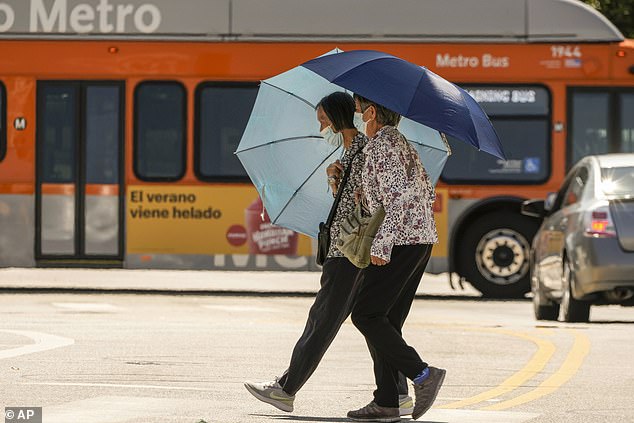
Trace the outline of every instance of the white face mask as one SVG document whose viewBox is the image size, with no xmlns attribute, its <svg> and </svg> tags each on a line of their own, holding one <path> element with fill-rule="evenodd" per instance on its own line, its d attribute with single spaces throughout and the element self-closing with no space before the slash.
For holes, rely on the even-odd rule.
<svg viewBox="0 0 634 423">
<path fill-rule="evenodd" d="M 367 122 L 363 122 L 363 113 L 357 112 L 355 112 L 354 115 L 353 121 L 354 125 L 358 131 L 364 134 L 366 134 L 367 130 Z"/>
<path fill-rule="evenodd" d="M 343 135 L 341 132 L 335 133 L 330 125 L 320 132 L 322 136 L 327 143 L 337 147 L 341 146 L 343 143 Z"/>
</svg>

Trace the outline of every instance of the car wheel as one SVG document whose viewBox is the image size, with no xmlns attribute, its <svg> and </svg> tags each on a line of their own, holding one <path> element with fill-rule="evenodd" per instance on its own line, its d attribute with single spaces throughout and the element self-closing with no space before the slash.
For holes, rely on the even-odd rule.
<svg viewBox="0 0 634 423">
<path fill-rule="evenodd" d="M 530 243 L 539 226 L 539 222 L 516 215 L 511 212 L 496 212 L 479 217 L 468 225 L 455 251 L 459 256 L 458 263 L 459 273 L 485 296 L 500 298 L 520 298 L 530 291 L 530 278 L 529 271 Z"/>
<path fill-rule="evenodd" d="M 565 260 L 562 279 L 563 294 L 560 307 L 559 320 L 566 322 L 589 322 L 590 309 L 591 305 L 589 302 L 577 300 L 572 296 L 572 285 L 574 278 L 574 273 L 571 269 L 567 260 Z"/>
<path fill-rule="evenodd" d="M 541 284 L 537 276 L 535 276 L 533 272 L 531 279 L 531 289 L 533 296 L 532 300 L 535 319 L 538 320 L 557 321 L 560 310 L 560 305 L 547 299 L 541 288 Z"/>
</svg>

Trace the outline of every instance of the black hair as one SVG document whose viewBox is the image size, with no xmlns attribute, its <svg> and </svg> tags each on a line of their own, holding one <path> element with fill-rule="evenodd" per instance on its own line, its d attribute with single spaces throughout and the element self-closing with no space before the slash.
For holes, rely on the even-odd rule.
<svg viewBox="0 0 634 423">
<path fill-rule="evenodd" d="M 352 96 L 344 92 L 334 92 L 321 99 L 316 108 L 322 107 L 326 115 L 331 122 L 335 131 L 340 131 L 344 129 L 355 129 L 353 119 L 355 111 L 355 104 Z"/>
<path fill-rule="evenodd" d="M 376 121 L 381 125 L 397 126 L 401 119 L 401 115 L 391 110 L 386 107 L 379 104 L 357 94 L 354 94 L 354 99 L 358 100 L 360 105 L 363 113 L 369 106 L 374 106 L 376 110 Z"/>
</svg>

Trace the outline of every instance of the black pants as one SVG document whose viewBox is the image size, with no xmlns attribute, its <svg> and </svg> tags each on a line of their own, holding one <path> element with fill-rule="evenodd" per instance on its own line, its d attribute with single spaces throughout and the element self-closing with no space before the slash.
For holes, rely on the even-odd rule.
<svg viewBox="0 0 634 423">
<path fill-rule="evenodd" d="M 378 405 L 386 407 L 397 407 L 399 391 L 399 372 L 412 380 L 428 366 L 413 348 L 406 344 L 401 335 L 401 328 L 410 308 L 419 284 L 431 254 L 432 245 L 418 245 L 394 246 L 390 262 L 384 266 L 370 266 L 364 270 L 364 276 L 361 281 L 352 315 L 352 320 L 354 324 L 366 338 L 374 364 L 374 370 L 377 389 L 374 393 L 374 400 Z"/>
<path fill-rule="evenodd" d="M 326 351 L 334 339 L 344 321 L 350 315 L 355 297 L 362 278 L 362 270 L 351 264 L 347 258 L 328 258 L 323 265 L 321 281 L 321 287 L 310 310 L 304 331 L 294 348 L 289 367 L 284 373 L 279 381 L 285 392 L 291 395 L 295 395 L 314 372 Z M 403 394 L 407 394 L 407 381 L 402 375 L 399 390 Z"/>
</svg>

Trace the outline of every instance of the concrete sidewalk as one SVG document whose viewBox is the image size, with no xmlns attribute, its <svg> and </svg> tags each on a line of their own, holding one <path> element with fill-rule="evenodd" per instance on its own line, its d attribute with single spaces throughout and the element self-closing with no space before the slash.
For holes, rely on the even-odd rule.
<svg viewBox="0 0 634 423">
<path fill-rule="evenodd" d="M 313 295 L 319 290 L 320 272 L 219 271 L 137 270 L 105 269 L 42 269 L 6 268 L 0 270 L 0 290 L 52 291 L 57 290 L 73 291 L 136 292 L 184 294 L 208 293 L 217 294 L 225 293 L 248 294 Z M 464 289 L 451 290 L 447 274 L 437 275 L 425 274 L 417 292 L 418 295 L 435 296 L 480 296 L 480 293 L 466 283 Z"/>
</svg>

